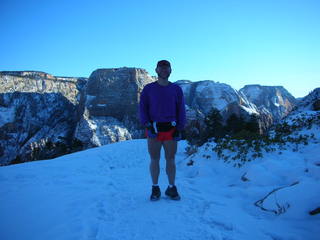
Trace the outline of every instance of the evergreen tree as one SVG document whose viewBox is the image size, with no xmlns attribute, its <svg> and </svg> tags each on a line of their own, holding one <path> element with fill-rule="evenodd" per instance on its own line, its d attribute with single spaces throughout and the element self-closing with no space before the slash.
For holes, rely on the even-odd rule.
<svg viewBox="0 0 320 240">
<path fill-rule="evenodd" d="M 226 131 L 229 133 L 227 134 L 233 135 L 239 132 L 245 128 L 245 123 L 244 119 L 240 116 L 239 118 L 236 114 L 231 114 L 227 120 Z"/>
<path fill-rule="evenodd" d="M 222 122 L 222 117 L 219 110 L 215 108 L 212 108 L 210 112 L 208 114 L 205 119 L 206 128 L 205 132 L 206 134 L 205 139 L 212 138 L 212 137 L 216 138 L 220 138 L 224 136 L 224 128 Z"/>
<path fill-rule="evenodd" d="M 255 134 L 259 134 L 260 133 L 259 122 L 258 124 L 258 119 L 257 115 L 253 114 L 252 114 L 249 121 L 246 124 L 246 130 L 250 132 Z"/>
</svg>

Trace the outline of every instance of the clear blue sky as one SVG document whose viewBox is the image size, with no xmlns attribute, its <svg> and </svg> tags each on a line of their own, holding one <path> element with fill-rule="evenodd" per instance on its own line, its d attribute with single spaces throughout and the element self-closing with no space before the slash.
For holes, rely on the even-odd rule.
<svg viewBox="0 0 320 240">
<path fill-rule="evenodd" d="M 124 1 L 118 0 L 92 1 L 42 0 L 0 0 L 0 71 L 9 70 L 34 70 L 43 71 L 58 76 L 77 76 L 88 77 L 96 68 L 131 67 L 145 68 L 151 75 L 156 75 L 154 70 L 156 62 L 162 58 L 171 61 L 173 70 L 170 80 L 188 79 L 193 81 L 212 80 L 226 83 L 237 89 L 247 84 L 282 85 L 296 97 L 301 97 L 320 85 L 320 0 L 255 0 L 249 1 L 233 0 L 206 1 L 186 0 L 182 1 L 166 0 L 159 1 L 149 0 Z"/>
</svg>

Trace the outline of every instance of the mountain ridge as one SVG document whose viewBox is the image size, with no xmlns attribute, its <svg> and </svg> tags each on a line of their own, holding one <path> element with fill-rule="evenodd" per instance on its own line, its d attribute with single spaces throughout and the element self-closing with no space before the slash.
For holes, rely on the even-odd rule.
<svg viewBox="0 0 320 240">
<path fill-rule="evenodd" d="M 12 128 L 16 123 L 23 121 L 15 116 L 18 109 L 24 109 L 23 105 L 30 104 L 29 108 L 38 103 L 38 96 L 34 94 L 34 99 L 30 102 L 22 102 L 17 99 L 18 95 L 8 95 L 13 92 L 48 93 L 45 97 L 53 97 L 52 93 L 57 94 L 61 93 L 61 97 L 55 96 L 56 100 L 63 96 L 75 106 L 75 113 L 70 119 L 64 118 L 56 124 L 63 126 L 72 119 L 73 137 L 63 132 L 57 132 L 55 137 L 48 138 L 44 135 L 36 139 L 36 145 L 41 147 L 37 151 L 46 151 L 45 146 L 60 145 L 62 149 L 72 149 L 71 142 L 80 141 L 84 149 L 123 140 L 143 137 L 143 132 L 138 119 L 138 104 L 140 94 L 144 85 L 157 79 L 142 68 L 100 68 L 93 71 L 89 78 L 57 77 L 47 73 L 38 71 L 0 71 L 0 111 L 1 134 L 0 138 L 0 162 L 11 161 L 18 156 L 22 159 L 30 159 L 22 152 L 10 152 L 10 157 L 3 155 L 8 138 L 17 143 L 20 149 L 24 149 L 27 136 L 34 134 L 35 130 L 51 124 L 53 118 L 59 114 L 59 108 L 51 112 L 47 119 L 40 123 L 37 118 L 28 120 L 23 126 L 20 132 L 16 128 Z M 259 108 L 249 101 L 244 94 L 227 84 L 206 80 L 195 82 L 188 80 L 180 80 L 175 83 L 181 86 L 185 94 L 188 123 L 204 118 L 210 108 L 219 106 L 226 118 L 232 113 L 249 115 L 253 113 L 258 113 Z M 272 123 L 272 114 L 266 108 L 261 111 L 262 125 L 266 127 Z M 52 106 L 44 105 L 38 107 L 43 113 Z M 57 141 L 57 137 L 66 140 Z M 9 112 L 11 117 L 5 117 Z M 49 102 L 43 99 L 42 103 Z"/>
</svg>

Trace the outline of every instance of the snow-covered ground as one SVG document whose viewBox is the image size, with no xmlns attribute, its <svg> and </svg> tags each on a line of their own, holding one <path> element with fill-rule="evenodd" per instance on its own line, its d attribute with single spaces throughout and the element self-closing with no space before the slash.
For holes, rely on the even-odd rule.
<svg viewBox="0 0 320 240">
<path fill-rule="evenodd" d="M 264 158 L 247 164 L 241 168 L 235 168 L 218 159 L 213 152 L 211 158 L 202 157 L 205 148 L 200 148 L 198 153 L 188 159 L 184 152 L 187 143 L 181 140 L 176 158 L 177 164 L 177 186 L 182 198 L 180 202 L 163 198 L 156 202 L 150 202 L 151 182 L 148 167 L 149 161 L 145 138 L 116 143 L 75 153 L 51 160 L 40 161 L 2 167 L 0 169 L 0 240 L 52 240 L 56 239 L 63 240 L 99 239 L 103 240 L 148 239 L 179 239 L 254 240 L 275 239 L 282 240 L 319 239 L 320 214 L 312 216 L 307 213 L 320 205 L 320 147 L 315 144 L 306 146 L 299 152 L 283 151 L 281 155 L 275 152 L 267 154 Z M 165 162 L 162 151 L 160 185 L 163 195 L 168 183 L 165 173 Z M 270 210 L 283 210 L 282 214 L 264 211 L 253 203 L 262 199 L 273 190 L 283 187 L 266 198 L 261 206 Z M 186 166 L 191 158 L 195 161 L 192 166 Z"/>
</svg>

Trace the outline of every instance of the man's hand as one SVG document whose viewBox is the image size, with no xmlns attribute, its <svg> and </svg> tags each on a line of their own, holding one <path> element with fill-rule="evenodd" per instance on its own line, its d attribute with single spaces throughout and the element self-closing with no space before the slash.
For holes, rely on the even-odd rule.
<svg viewBox="0 0 320 240">
<path fill-rule="evenodd" d="M 178 141 L 180 141 L 182 138 L 182 132 L 176 129 L 174 133 L 173 134 L 173 140 Z"/>
<path fill-rule="evenodd" d="M 145 127 L 146 127 L 147 131 L 147 136 L 150 138 L 155 138 L 157 137 L 157 133 L 155 133 L 155 130 L 151 123 L 149 123 L 151 122 L 147 123 Z"/>
</svg>

